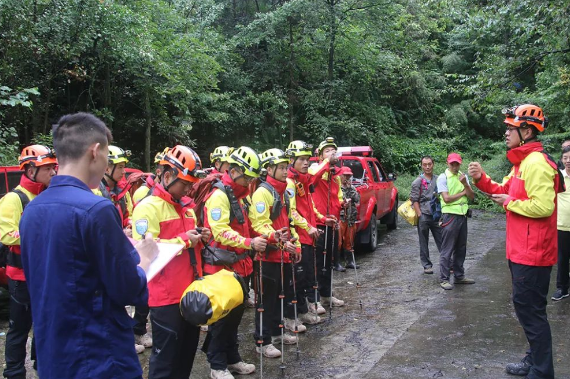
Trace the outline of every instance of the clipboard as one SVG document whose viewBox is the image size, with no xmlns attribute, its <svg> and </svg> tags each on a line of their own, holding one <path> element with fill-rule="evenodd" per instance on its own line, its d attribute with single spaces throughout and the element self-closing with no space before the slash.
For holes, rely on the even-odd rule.
<svg viewBox="0 0 570 379">
<path fill-rule="evenodd" d="M 172 259 L 176 256 L 183 250 L 185 246 L 181 244 L 177 244 L 165 243 L 158 242 L 157 244 L 159 249 L 156 259 L 152 261 L 146 274 L 147 283 L 151 281 L 161 270 L 169 264 Z M 138 242 L 133 239 L 129 238 L 133 246 Z"/>
</svg>

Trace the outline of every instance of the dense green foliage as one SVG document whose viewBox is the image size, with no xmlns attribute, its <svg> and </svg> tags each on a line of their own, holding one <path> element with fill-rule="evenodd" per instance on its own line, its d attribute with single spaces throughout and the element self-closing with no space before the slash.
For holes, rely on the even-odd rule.
<svg viewBox="0 0 570 379">
<path fill-rule="evenodd" d="M 390 171 L 415 173 L 419 156 L 430 153 L 440 160 L 453 149 L 484 160 L 502 152 L 501 139 L 501 108 L 518 103 L 533 102 L 543 106 L 552 121 L 546 135 L 555 153 L 570 121 L 570 22 L 570 0 L 535 2 L 528 0 L 393 0 L 0 0 L 0 86 L 7 89 L 0 93 L 0 158 L 3 162 L 19 147 L 46 133 L 62 114 L 86 110 L 102 117 L 112 130 L 117 144 L 134 152 L 134 164 L 148 168 L 151 156 L 166 145 L 181 143 L 195 146 L 204 161 L 214 146 L 247 144 L 255 148 L 284 147 L 293 137 L 315 143 L 327 136 L 335 136 L 341 145 L 371 144 Z"/>
</svg>

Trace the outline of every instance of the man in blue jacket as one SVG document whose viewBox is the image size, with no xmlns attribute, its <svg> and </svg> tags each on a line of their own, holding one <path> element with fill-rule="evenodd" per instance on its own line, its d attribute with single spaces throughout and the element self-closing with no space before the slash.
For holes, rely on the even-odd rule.
<svg viewBox="0 0 570 379">
<path fill-rule="evenodd" d="M 62 117 L 53 129 L 54 147 L 58 151 L 59 173 L 52 180 L 51 185 L 27 207 L 20 224 L 22 261 L 30 293 L 37 352 L 38 372 L 41 379 L 60 378 L 142 378 L 142 371 L 134 347 L 133 324 L 125 309 L 126 305 L 147 304 L 148 296 L 145 273 L 158 251 L 157 244 L 149 237 L 134 247 L 124 234 L 118 212 L 111 201 L 93 194 L 90 189 L 98 186 L 107 165 L 108 145 L 112 138 L 109 130 L 102 121 L 90 114 L 79 113 Z"/>
</svg>

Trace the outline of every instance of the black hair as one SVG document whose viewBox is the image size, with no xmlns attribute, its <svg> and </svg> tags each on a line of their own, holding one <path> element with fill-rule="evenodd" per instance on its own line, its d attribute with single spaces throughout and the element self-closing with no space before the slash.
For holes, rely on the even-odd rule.
<svg viewBox="0 0 570 379">
<path fill-rule="evenodd" d="M 434 164 L 435 163 L 433 157 L 429 155 L 426 155 L 422 156 L 422 157 L 420 161 L 420 165 L 421 165 L 424 159 L 428 159 L 431 160 L 432 164 Z"/>
<path fill-rule="evenodd" d="M 84 155 L 89 147 L 95 143 L 99 143 L 103 146 L 107 146 L 112 140 L 112 134 L 103 121 L 91 114 L 80 112 L 81 113 L 69 114 L 61 117 L 57 124 L 53 126 L 53 142 L 58 161 L 64 164 L 70 160 L 78 160 Z"/>
<path fill-rule="evenodd" d="M 570 152 L 570 146 L 567 146 L 563 148 L 562 151 L 562 155 L 566 153 Z"/>
</svg>

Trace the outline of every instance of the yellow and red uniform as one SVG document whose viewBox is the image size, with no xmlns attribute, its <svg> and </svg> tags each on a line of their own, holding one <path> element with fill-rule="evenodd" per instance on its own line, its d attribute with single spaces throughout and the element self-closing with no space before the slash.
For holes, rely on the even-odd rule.
<svg viewBox="0 0 570 379">
<path fill-rule="evenodd" d="M 341 190 L 341 183 L 340 174 L 331 174 L 331 167 L 328 159 L 325 159 L 317 165 L 314 165 L 309 168 L 309 174 L 313 175 L 313 179 L 315 190 L 313 197 L 317 210 L 324 215 L 333 215 L 338 219 L 340 216 L 341 205 L 343 202 L 343 194 Z M 324 218 L 316 221 L 318 225 L 324 225 Z"/>
<path fill-rule="evenodd" d="M 17 193 L 9 192 L 0 200 L 0 242 L 10 248 L 10 255 L 14 255 L 8 261 L 6 268 L 6 275 L 13 280 L 25 281 L 25 276 L 22 268 L 20 254 L 20 238 L 19 223 L 22 216 L 23 209 L 21 200 Z M 34 182 L 22 174 L 19 185 L 16 188 L 26 195 L 31 202 L 38 194 L 46 188 L 42 183 Z"/>
<path fill-rule="evenodd" d="M 187 249 L 193 247 L 185 231 L 195 229 L 196 219 L 194 211 L 189 207 L 184 207 L 173 200 L 171 196 L 159 183 L 154 188 L 153 195 L 144 199 L 135 207 L 133 215 L 133 225 L 146 222 L 148 226 L 147 232 L 160 239 L 161 243 L 169 243 L 184 244 L 186 248 L 178 255 L 158 274 L 148 283 L 149 295 L 149 307 L 157 307 L 179 303 L 181 297 L 185 289 L 194 281 L 195 273 L 190 261 L 190 256 Z M 200 253 L 196 254 L 197 262 L 198 276 L 202 276 Z M 133 231 L 133 238 L 137 240 L 143 239 L 134 226 Z"/>
<path fill-rule="evenodd" d="M 279 243 L 275 237 L 275 231 L 285 228 L 290 231 L 291 237 L 296 239 L 294 243 L 297 248 L 297 252 L 301 253 L 301 246 L 298 235 L 294 228 L 290 228 L 289 217 L 292 217 L 292 206 L 288 211 L 284 197 L 286 191 L 287 183 L 278 181 L 268 175 L 267 181 L 275 190 L 281 199 L 282 205 L 281 212 L 275 220 L 271 220 L 270 216 L 275 200 L 274 195 L 267 189 L 261 186 L 256 191 L 252 197 L 252 208 L 249 213 L 249 215 L 254 231 L 259 234 L 268 236 L 268 243 L 271 244 Z M 273 250 L 261 255 L 263 261 L 270 262 L 281 262 L 281 252 L 278 250 Z M 289 253 L 284 252 L 283 259 L 285 263 L 291 263 Z"/>
<path fill-rule="evenodd" d="M 93 189 L 93 193 L 99 196 L 107 198 L 114 204 L 118 211 L 121 219 L 123 228 L 128 227 L 131 223 L 131 217 L 133 213 L 133 202 L 129 191 L 124 189 L 127 184 L 124 178 L 112 189 L 107 186 L 105 182 L 101 182 L 99 188 Z M 102 188 L 105 188 L 106 194 L 103 193 Z"/>
<path fill-rule="evenodd" d="M 207 197 L 204 207 L 204 226 L 210 229 L 214 241 L 212 245 L 230 251 L 234 252 L 239 255 L 248 253 L 251 248 L 251 242 L 252 238 L 250 232 L 251 225 L 246 212 L 245 212 L 243 199 L 249 194 L 248 188 L 236 184 L 227 172 L 222 175 L 221 182 L 226 186 L 230 186 L 241 207 L 245 223 L 239 224 L 237 217 L 230 221 L 230 202 L 227 195 L 221 189 L 217 188 Z M 235 272 L 244 277 L 249 276 L 253 271 L 253 266 L 251 258 L 249 256 L 244 259 L 239 260 L 232 267 Z M 204 265 L 204 273 L 211 274 L 218 272 L 225 267 L 217 266 L 206 263 Z"/>
</svg>

